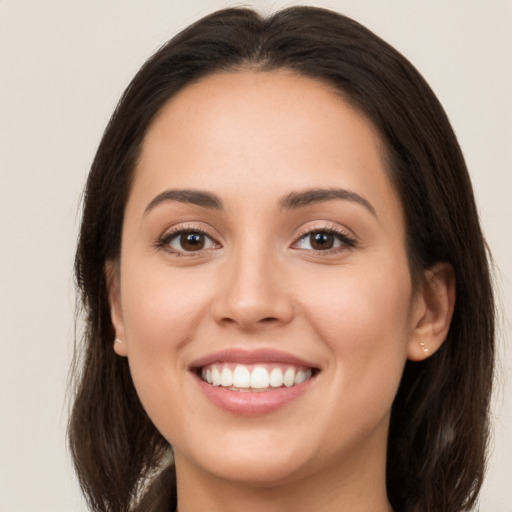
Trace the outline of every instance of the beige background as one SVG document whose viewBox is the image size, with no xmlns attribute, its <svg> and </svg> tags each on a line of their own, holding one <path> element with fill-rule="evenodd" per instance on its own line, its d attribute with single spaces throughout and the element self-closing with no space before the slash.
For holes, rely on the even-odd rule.
<svg viewBox="0 0 512 512">
<path fill-rule="evenodd" d="M 65 391 L 73 337 L 73 306 L 72 262 L 78 222 L 78 203 L 84 180 L 103 130 L 121 92 L 144 60 L 175 32 L 210 11 L 238 3 L 215 0 L 126 0 L 120 1 L 70 0 L 0 0 L 0 501 L 0 512 L 64 512 L 84 510 L 65 447 L 66 410 Z M 510 345 L 512 308 L 512 149 L 512 2 L 508 0 L 325 0 L 311 3 L 353 16 L 402 51 L 420 69 L 442 101 L 460 139 L 473 178 L 484 227 L 498 266 L 503 316 L 500 344 L 502 357 L 499 395 L 495 396 L 494 449 L 481 501 L 482 512 L 512 512 L 512 361 L 510 348 L 506 357 L 504 347 Z M 265 11 L 294 3 L 279 1 L 257 1 L 252 4 Z"/>
</svg>

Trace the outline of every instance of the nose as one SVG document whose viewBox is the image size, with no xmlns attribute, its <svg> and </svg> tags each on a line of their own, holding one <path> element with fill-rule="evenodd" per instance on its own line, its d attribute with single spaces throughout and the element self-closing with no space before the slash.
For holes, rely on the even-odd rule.
<svg viewBox="0 0 512 512">
<path fill-rule="evenodd" d="M 229 261 L 226 261 L 226 267 L 220 279 L 220 283 L 213 302 L 212 310 L 215 321 L 223 325 L 231 325 L 247 331 L 256 330 L 272 326 L 278 326 L 287 324 L 292 320 L 294 313 L 293 300 L 287 292 L 287 281 L 272 255 L 259 251 L 248 255 L 246 250 Z"/>
</svg>

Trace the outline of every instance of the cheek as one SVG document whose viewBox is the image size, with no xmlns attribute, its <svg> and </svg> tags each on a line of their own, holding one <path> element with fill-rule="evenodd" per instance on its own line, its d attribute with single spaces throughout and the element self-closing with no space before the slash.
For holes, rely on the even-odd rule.
<svg viewBox="0 0 512 512">
<path fill-rule="evenodd" d="M 177 376 L 187 369 L 182 349 L 193 337 L 200 320 L 205 314 L 206 292 L 208 288 L 202 279 L 192 280 L 182 273 L 171 272 L 165 265 L 140 265 L 127 263 L 125 272 L 121 274 L 122 308 L 130 369 L 134 383 L 142 403 L 151 416 L 161 414 L 162 403 L 168 403 L 171 407 L 177 407 L 173 391 L 179 391 L 181 383 Z"/>
<path fill-rule="evenodd" d="M 205 293 L 209 289 L 204 280 L 199 276 L 193 279 L 186 273 L 172 272 L 163 265 L 158 264 L 153 267 L 138 265 L 127 266 L 127 270 L 123 277 L 122 284 L 122 306 L 126 335 L 129 343 L 136 349 L 141 344 L 145 351 L 156 350 L 171 350 L 190 336 L 198 318 L 203 315 L 203 306 L 205 302 Z"/>
<path fill-rule="evenodd" d="M 311 274 L 311 283 L 301 287 L 308 293 L 302 293 L 303 304 L 315 319 L 317 324 L 332 341 L 338 339 L 337 346 L 354 349 L 382 345 L 379 341 L 384 341 L 386 337 L 398 337 L 409 328 L 412 299 L 412 285 L 406 261 L 381 261 L 368 264 L 349 265 L 319 274 Z"/>
<path fill-rule="evenodd" d="M 381 267 L 366 266 L 340 269 L 338 274 L 324 280 L 318 278 L 309 286 L 303 287 L 309 291 L 302 304 L 309 321 L 322 341 L 328 346 L 332 355 L 330 364 L 341 388 L 351 387 L 370 398 L 392 400 L 398 386 L 407 356 L 407 346 L 411 332 L 412 287 L 406 261 L 402 264 L 396 264 L 383 271 Z"/>
</svg>

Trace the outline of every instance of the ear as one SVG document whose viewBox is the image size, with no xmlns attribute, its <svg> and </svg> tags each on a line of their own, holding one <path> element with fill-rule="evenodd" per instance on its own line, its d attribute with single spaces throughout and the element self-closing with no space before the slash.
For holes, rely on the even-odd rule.
<svg viewBox="0 0 512 512">
<path fill-rule="evenodd" d="M 413 329 L 408 348 L 408 360 L 419 361 L 426 359 L 437 351 L 445 340 L 449 330 L 455 303 L 455 278 L 453 268 L 449 263 L 439 263 L 425 271 L 422 282 L 417 293 L 416 302 L 413 313 Z"/>
<path fill-rule="evenodd" d="M 108 261 L 105 266 L 105 272 L 111 320 L 115 331 L 116 341 L 112 340 L 114 351 L 120 356 L 126 357 L 128 355 L 127 348 L 121 302 L 120 285 L 120 274 L 119 263 L 114 261 Z"/>
</svg>

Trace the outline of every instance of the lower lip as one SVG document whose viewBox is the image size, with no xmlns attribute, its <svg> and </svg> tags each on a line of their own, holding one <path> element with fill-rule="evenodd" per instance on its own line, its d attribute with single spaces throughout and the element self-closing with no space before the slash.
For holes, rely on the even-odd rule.
<svg viewBox="0 0 512 512">
<path fill-rule="evenodd" d="M 217 406 L 224 410 L 238 415 L 251 416 L 264 415 L 278 410 L 291 402 L 303 394 L 310 387 L 312 382 L 317 377 L 313 377 L 300 384 L 287 388 L 286 387 L 256 392 L 240 392 L 234 391 L 218 386 L 214 386 L 207 383 L 195 375 L 195 379 L 198 383 L 200 388 L 207 398 Z"/>
</svg>

